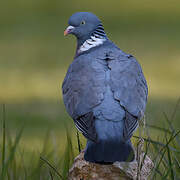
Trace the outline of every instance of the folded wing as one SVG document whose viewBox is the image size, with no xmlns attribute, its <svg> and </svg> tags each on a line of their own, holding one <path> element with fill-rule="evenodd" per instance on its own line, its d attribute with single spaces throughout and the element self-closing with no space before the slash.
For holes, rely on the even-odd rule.
<svg viewBox="0 0 180 180">
<path fill-rule="evenodd" d="M 141 68 L 139 64 L 134 57 L 126 55 L 124 55 L 109 62 L 109 66 L 111 70 L 111 87 L 114 94 L 114 97 L 120 104 L 125 109 L 126 113 L 124 129 L 124 135 L 125 139 L 127 139 L 131 137 L 134 130 L 137 128 L 138 124 L 138 119 L 142 118 L 144 114 L 147 100 L 148 92 L 148 87 Z"/>
<path fill-rule="evenodd" d="M 96 106 L 101 103 L 103 99 L 103 95 L 105 88 L 105 82 L 104 84 L 105 78 L 105 73 L 103 69 L 103 65 L 99 63 L 98 63 L 92 59 L 85 59 L 81 57 L 76 59 L 73 62 L 70 66 L 65 78 L 62 86 L 63 92 L 63 97 L 64 103 L 68 112 L 73 119 L 77 128 L 78 129 L 82 132 L 85 137 L 91 140 L 96 141 L 97 137 L 97 134 L 95 130 L 94 123 L 94 119 L 92 109 Z"/>
</svg>

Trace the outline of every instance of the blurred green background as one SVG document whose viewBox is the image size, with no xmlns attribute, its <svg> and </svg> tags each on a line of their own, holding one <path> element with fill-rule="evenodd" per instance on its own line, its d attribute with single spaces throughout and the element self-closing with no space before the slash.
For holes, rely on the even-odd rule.
<svg viewBox="0 0 180 180">
<path fill-rule="evenodd" d="M 100 1 L 94 0 L 88 1 L 80 0 L 76 1 L 54 0 L 12 0 L 1 0 L 0 11 L 0 104 L 6 103 L 6 120 L 8 129 L 12 133 L 25 124 L 25 127 L 20 145 L 27 151 L 41 151 L 44 141 L 45 135 L 48 130 L 55 136 L 60 145 L 63 146 L 65 131 L 64 124 L 74 125 L 66 112 L 62 100 L 61 89 L 61 85 L 67 69 L 73 59 L 76 43 L 75 38 L 71 36 L 64 37 L 63 32 L 67 25 L 68 18 L 74 13 L 78 11 L 89 11 L 95 13 L 103 22 L 108 37 L 118 45 L 122 50 L 135 56 L 142 66 L 149 88 L 149 97 L 146 114 L 146 120 L 148 124 L 155 124 L 166 128 L 163 112 L 166 112 L 170 117 L 180 94 L 180 1 L 176 0 L 163 0 L 155 1 L 145 0 L 127 1 L 107 0 Z M 180 128 L 180 109 L 179 106 L 174 121 L 175 127 Z M 161 134 L 155 134 L 156 136 Z"/>
</svg>

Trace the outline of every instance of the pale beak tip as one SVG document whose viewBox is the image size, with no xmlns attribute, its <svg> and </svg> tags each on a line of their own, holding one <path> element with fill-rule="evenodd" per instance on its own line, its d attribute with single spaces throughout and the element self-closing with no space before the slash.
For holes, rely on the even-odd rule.
<svg viewBox="0 0 180 180">
<path fill-rule="evenodd" d="M 64 36 L 65 36 L 71 33 L 74 28 L 73 26 L 68 26 L 66 30 L 64 32 Z"/>
<path fill-rule="evenodd" d="M 64 32 L 64 36 L 65 36 L 69 33 L 68 32 L 66 29 Z"/>
</svg>

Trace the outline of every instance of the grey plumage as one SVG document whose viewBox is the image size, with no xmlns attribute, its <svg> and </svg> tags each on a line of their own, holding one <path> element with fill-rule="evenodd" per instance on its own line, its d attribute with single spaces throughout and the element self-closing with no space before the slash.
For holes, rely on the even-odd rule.
<svg viewBox="0 0 180 180">
<path fill-rule="evenodd" d="M 62 86 L 64 103 L 69 114 L 73 119 L 77 128 L 79 129 L 88 140 L 85 153 L 85 159 L 92 162 L 110 162 L 132 160 L 134 158 L 132 146 L 130 140 L 134 130 L 137 128 L 139 119 L 143 117 L 146 105 L 148 92 L 147 84 L 140 66 L 134 57 L 123 52 L 113 43 L 107 39 L 103 44 L 76 55 L 75 59 L 70 66 L 66 75 Z"/>
</svg>

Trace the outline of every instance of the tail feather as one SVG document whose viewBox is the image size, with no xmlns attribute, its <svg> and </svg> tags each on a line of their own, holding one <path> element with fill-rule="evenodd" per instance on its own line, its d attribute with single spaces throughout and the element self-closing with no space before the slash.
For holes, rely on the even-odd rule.
<svg viewBox="0 0 180 180">
<path fill-rule="evenodd" d="M 95 119 L 95 127 L 97 134 L 97 141 L 95 142 L 88 140 L 84 156 L 85 160 L 90 161 L 88 162 L 102 163 L 106 164 L 108 163 L 112 163 L 118 161 L 120 162 L 125 161 L 133 161 L 135 156 L 133 148 L 131 143 L 130 138 L 125 139 L 123 134 L 124 124 L 124 117 L 121 116 L 118 121 L 108 120 L 103 117 L 104 116 L 99 116 L 99 117 Z M 120 111 L 118 108 L 118 112 Z"/>
<path fill-rule="evenodd" d="M 109 141 L 102 141 L 102 140 L 97 143 L 91 142 L 93 141 L 88 141 L 87 144 L 84 157 L 86 161 L 97 163 L 104 163 L 104 164 L 108 163 L 112 163 L 118 161 L 120 162 L 125 161 L 129 162 L 134 160 L 135 154 L 134 156 L 134 151 L 131 144 L 131 141 L 129 140 L 125 142 Z"/>
</svg>

